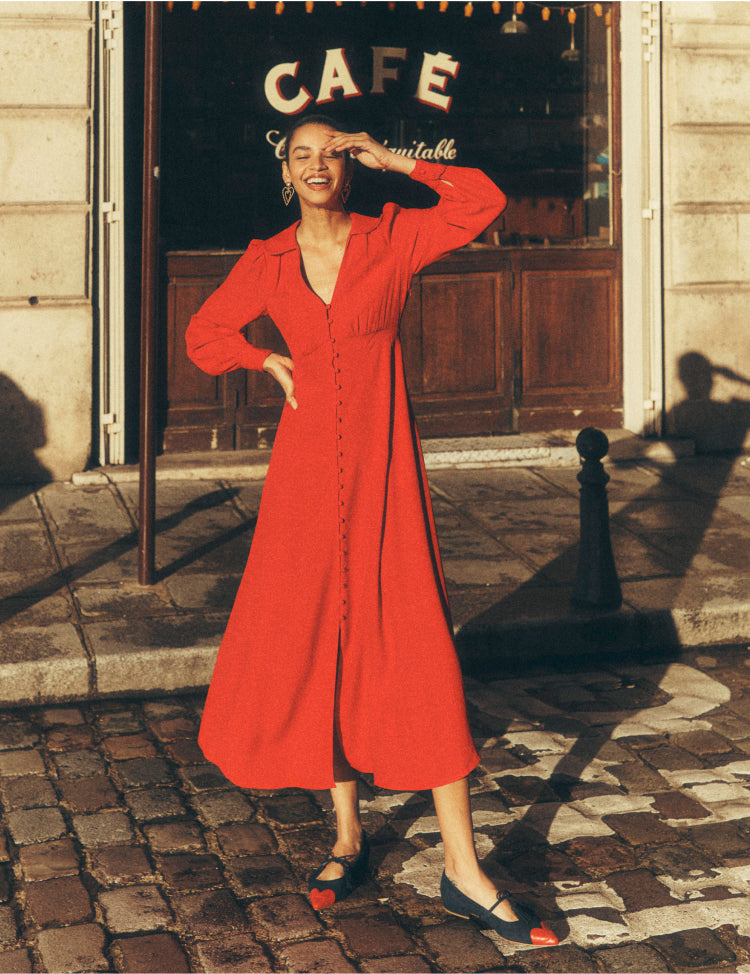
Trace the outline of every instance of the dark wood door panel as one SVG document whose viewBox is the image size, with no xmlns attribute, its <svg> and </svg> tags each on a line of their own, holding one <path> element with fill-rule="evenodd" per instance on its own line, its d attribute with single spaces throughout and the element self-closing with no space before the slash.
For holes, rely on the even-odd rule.
<svg viewBox="0 0 750 974">
<path fill-rule="evenodd" d="M 260 409 L 266 411 L 270 408 L 280 415 L 284 397 L 280 385 L 268 373 L 253 371 L 241 371 L 243 390 L 239 405 L 240 413 L 237 419 L 241 422 L 249 420 L 255 415 L 254 411 Z M 249 342 L 257 346 L 288 357 L 289 351 L 274 322 L 266 315 L 248 324 L 245 334 Z"/>
<path fill-rule="evenodd" d="M 583 393 L 588 396 L 610 392 L 614 394 L 619 386 L 615 366 L 619 358 L 615 345 L 619 330 L 613 326 L 615 292 L 613 276 L 609 269 L 582 268 L 565 270 L 525 270 L 522 274 L 522 315 L 523 405 L 527 406 L 554 398 L 560 400 Z"/>
<path fill-rule="evenodd" d="M 494 350 L 497 342 L 496 329 L 500 322 L 499 305 L 499 283 L 497 274 L 481 273 L 461 275 L 439 275 L 426 277 L 421 284 L 422 322 L 422 392 L 426 394 L 445 393 L 495 393 L 497 385 Z"/>
</svg>

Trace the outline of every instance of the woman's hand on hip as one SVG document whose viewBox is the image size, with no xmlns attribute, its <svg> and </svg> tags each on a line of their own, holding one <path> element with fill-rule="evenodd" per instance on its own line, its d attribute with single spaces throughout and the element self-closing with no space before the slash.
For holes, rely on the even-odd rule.
<svg viewBox="0 0 750 974">
<path fill-rule="evenodd" d="M 393 152 L 378 142 L 365 132 L 355 133 L 349 133 L 337 132 L 330 140 L 325 147 L 326 151 L 343 152 L 348 151 L 352 157 L 356 159 L 368 168 L 380 170 L 390 170 L 410 174 L 416 164 L 415 160 L 406 157 Z"/>
<path fill-rule="evenodd" d="M 284 392 L 286 401 L 295 411 L 299 406 L 295 396 L 295 387 L 292 374 L 294 367 L 292 359 L 272 352 L 265 360 L 263 364 L 263 370 L 273 376 L 281 386 Z"/>
</svg>

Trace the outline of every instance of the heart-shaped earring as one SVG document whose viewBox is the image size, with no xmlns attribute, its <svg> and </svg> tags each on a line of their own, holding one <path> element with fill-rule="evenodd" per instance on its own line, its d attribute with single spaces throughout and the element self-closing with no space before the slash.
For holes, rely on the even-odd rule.
<svg viewBox="0 0 750 974">
<path fill-rule="evenodd" d="M 294 196 L 295 190 L 291 183 L 284 184 L 282 191 L 282 195 L 284 202 L 285 206 L 289 206 Z"/>
</svg>

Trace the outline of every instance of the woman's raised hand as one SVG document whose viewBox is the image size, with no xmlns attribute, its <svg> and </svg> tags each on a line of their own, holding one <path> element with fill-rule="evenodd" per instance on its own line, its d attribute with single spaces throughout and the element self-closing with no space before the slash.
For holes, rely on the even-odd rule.
<svg viewBox="0 0 750 974">
<path fill-rule="evenodd" d="M 349 133 L 337 132 L 330 140 L 325 147 L 326 151 L 344 152 L 348 151 L 350 155 L 368 168 L 382 170 L 390 170 L 409 174 L 416 164 L 414 160 L 393 152 L 378 142 L 365 132 L 355 133 Z"/>
<path fill-rule="evenodd" d="M 263 364 L 263 370 L 273 376 L 281 386 L 284 392 L 287 403 L 295 410 L 299 407 L 295 395 L 295 388 L 292 374 L 294 366 L 292 359 L 275 353 L 272 353 L 268 355 Z"/>
</svg>

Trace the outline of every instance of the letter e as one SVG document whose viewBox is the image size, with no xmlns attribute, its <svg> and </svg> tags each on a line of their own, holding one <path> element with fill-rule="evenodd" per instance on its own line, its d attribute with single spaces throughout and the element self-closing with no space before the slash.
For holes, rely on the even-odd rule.
<svg viewBox="0 0 750 974">
<path fill-rule="evenodd" d="M 451 56 L 439 51 L 435 56 L 425 52 L 417 90 L 415 98 L 422 103 L 436 107 L 446 112 L 450 110 L 452 97 L 439 93 L 445 91 L 449 76 L 456 78 L 461 63 L 453 60 Z"/>
</svg>

